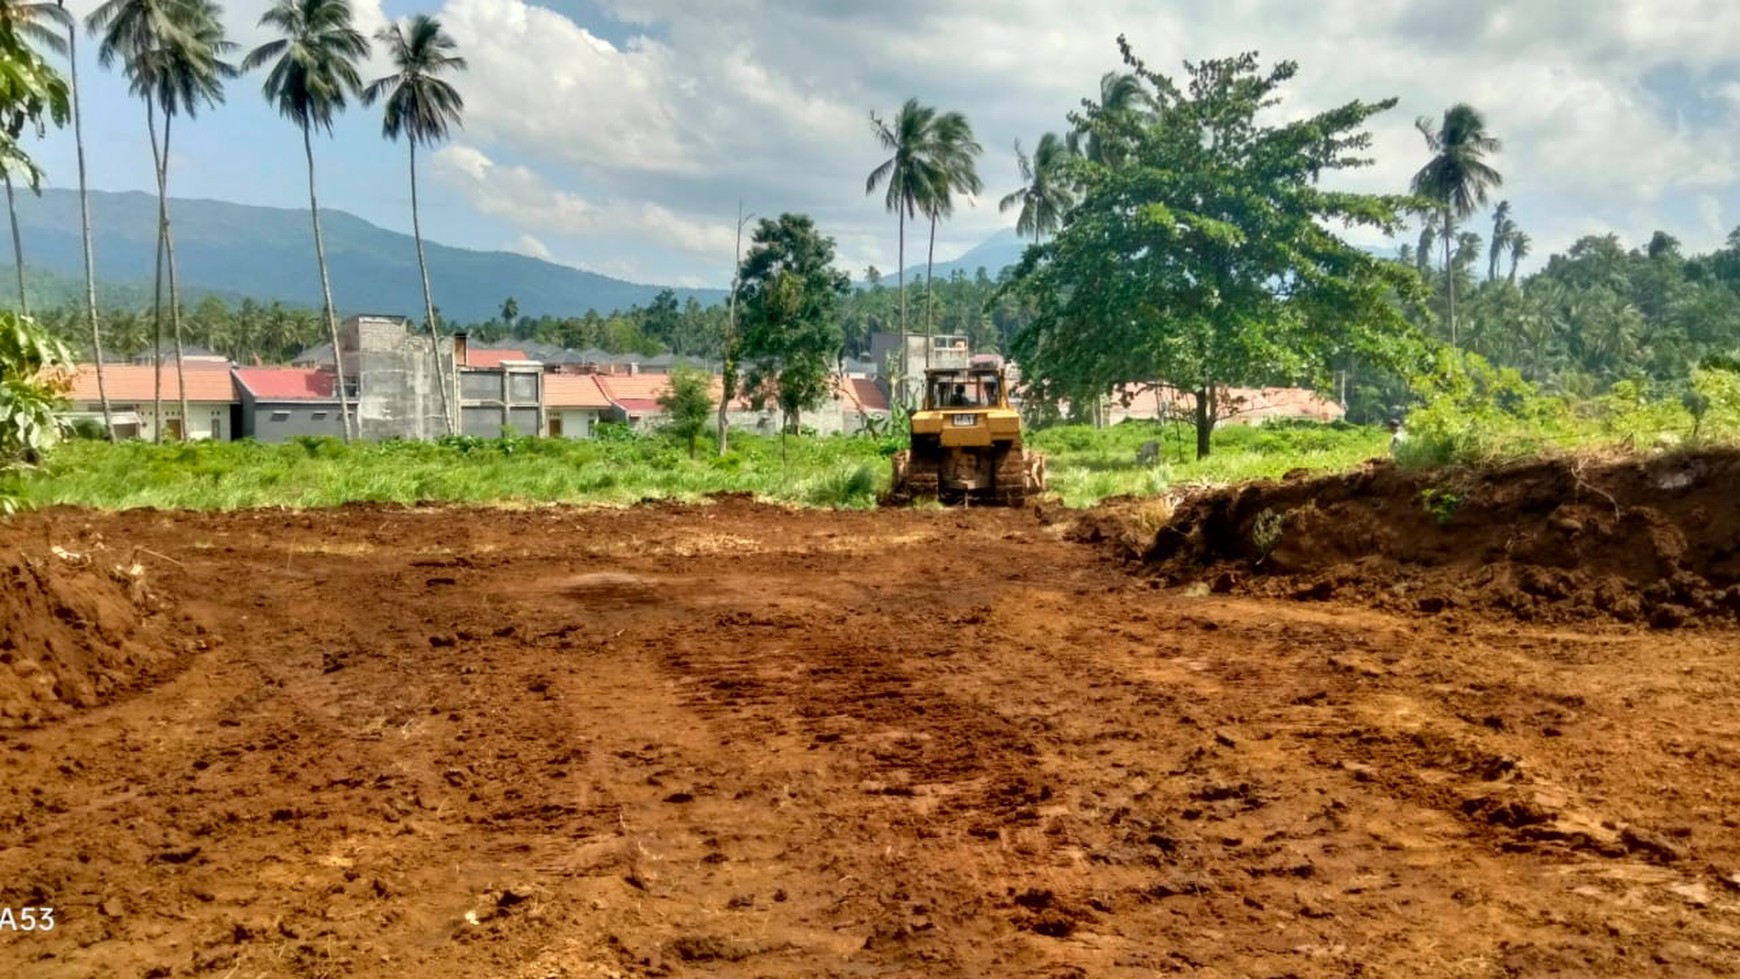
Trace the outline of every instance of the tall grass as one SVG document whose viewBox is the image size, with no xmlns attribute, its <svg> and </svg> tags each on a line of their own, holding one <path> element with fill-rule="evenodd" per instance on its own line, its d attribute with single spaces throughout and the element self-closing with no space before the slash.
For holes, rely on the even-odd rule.
<svg viewBox="0 0 1740 979">
<path fill-rule="evenodd" d="M 1086 507 L 1110 496 L 1154 496 L 1181 485 L 1239 482 L 1258 478 L 1277 478 L 1294 469 L 1323 470 L 1346 469 L 1387 453 L 1388 433 L 1382 429 L 1341 423 L 1275 422 L 1260 426 L 1226 425 L 1213 430 L 1209 458 L 1196 460 L 1194 429 L 1143 421 L 1131 421 L 1103 429 L 1072 425 L 1033 432 L 1027 440 L 1034 449 L 1046 453 L 1050 487 L 1068 507 Z M 1153 465 L 1141 465 L 1136 459 L 1141 446 L 1152 439 L 1161 445 Z"/>
<path fill-rule="evenodd" d="M 346 444 L 333 438 L 304 437 L 281 445 L 242 441 L 155 445 L 77 440 L 62 444 L 49 456 L 45 473 L 22 487 L 29 505 L 78 504 L 110 509 L 142 507 L 208 509 L 271 506 L 310 508 L 360 501 L 412 504 L 417 502 L 630 504 L 649 498 L 692 500 L 717 492 L 748 492 L 761 499 L 827 507 L 869 508 L 888 487 L 894 441 L 841 437 L 817 438 L 733 435 L 727 456 L 703 453 L 693 461 L 675 439 L 610 432 L 607 438 L 587 440 L 451 437 L 429 442 L 404 441 Z M 1347 467 L 1384 451 L 1386 432 L 1348 426 L 1227 427 L 1216 432 L 1213 456 L 1196 462 L 1193 443 L 1181 449 L 1173 436 L 1155 466 L 1138 465 L 1137 449 L 1162 433 L 1152 424 L 1128 423 L 1104 431 L 1077 426 L 1035 432 L 1029 443 L 1047 453 L 1052 490 L 1070 507 L 1088 506 L 1110 495 L 1158 495 L 1178 483 L 1276 476 L 1295 468 Z"/>
</svg>

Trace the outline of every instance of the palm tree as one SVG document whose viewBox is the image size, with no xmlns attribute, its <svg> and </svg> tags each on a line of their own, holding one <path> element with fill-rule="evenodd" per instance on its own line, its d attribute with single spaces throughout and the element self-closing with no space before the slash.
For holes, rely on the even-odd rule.
<svg viewBox="0 0 1740 979">
<path fill-rule="evenodd" d="M 1100 96 L 1097 104 L 1089 104 L 1095 116 L 1131 116 L 1139 118 L 1152 118 L 1158 108 L 1153 97 L 1142 85 L 1136 73 L 1106 72 L 1100 80 Z M 1123 148 L 1106 142 L 1097 131 L 1086 129 L 1085 138 L 1077 137 L 1081 155 L 1096 163 L 1115 165 L 1122 161 L 1124 153 Z"/>
<path fill-rule="evenodd" d="M 1023 186 L 999 200 L 999 212 L 1005 212 L 1014 207 L 1020 207 L 1016 228 L 1018 235 L 1033 234 L 1037 245 L 1044 234 L 1058 230 L 1061 226 L 1065 215 L 1074 204 L 1074 196 L 1062 171 L 1062 166 L 1071 154 L 1067 143 L 1054 133 L 1046 133 L 1040 140 L 1031 159 L 1022 151 L 1019 141 L 1014 144 Z"/>
<path fill-rule="evenodd" d="M 1412 178 L 1412 192 L 1438 203 L 1442 217 L 1441 235 L 1443 239 L 1446 271 L 1451 272 L 1451 250 L 1456 222 L 1467 218 L 1486 202 L 1490 190 L 1502 185 L 1502 175 L 1485 161 L 1485 156 L 1502 150 L 1502 143 L 1487 132 L 1484 116 L 1466 103 L 1459 103 L 1445 111 L 1439 128 L 1433 130 L 1430 118 L 1421 117 L 1415 122 L 1434 157 Z M 1457 346 L 1454 275 L 1447 283 L 1451 344 Z"/>
<path fill-rule="evenodd" d="M 1430 258 L 1434 242 L 1439 234 L 1439 220 L 1437 212 L 1426 212 L 1424 216 L 1415 252 L 1415 260 L 1417 264 L 1417 270 L 1422 280 L 1429 280 L 1431 265 Z"/>
<path fill-rule="evenodd" d="M 98 51 L 98 65 L 107 69 L 119 59 L 130 82 L 130 89 L 144 101 L 152 144 L 155 176 L 160 169 L 154 101 L 146 61 L 160 45 L 160 35 L 169 28 L 166 0 L 109 0 L 87 17 L 86 25 L 91 32 L 102 36 Z M 151 344 L 154 365 L 153 436 L 155 441 L 162 442 L 161 381 L 161 283 L 163 268 L 163 209 L 160 202 L 156 258 L 156 276 L 152 313 L 153 334 Z"/>
<path fill-rule="evenodd" d="M 182 436 L 185 440 L 190 419 L 186 395 L 178 280 L 167 194 L 172 122 L 177 113 L 194 117 L 201 104 L 214 105 L 223 100 L 222 81 L 239 73 L 220 56 L 237 47 L 224 37 L 220 6 L 210 0 L 109 0 L 89 15 L 87 27 L 102 35 L 98 63 L 106 67 L 121 59 L 132 92 L 145 102 L 158 188 L 159 208 L 159 287 L 153 304 L 154 362 L 158 367 L 154 435 L 161 442 L 161 282 L 163 263 L 167 261 L 170 313 L 176 352 L 176 366 L 180 391 Z M 164 117 L 161 142 L 156 127 L 156 113 L 160 108 Z"/>
<path fill-rule="evenodd" d="M 920 208 L 930 220 L 929 246 L 927 254 L 926 289 L 926 335 L 931 337 L 933 330 L 933 301 L 932 288 L 935 232 L 938 219 L 952 214 L 954 191 L 971 195 L 982 192 L 982 182 L 977 174 L 974 160 L 982 151 L 965 116 L 957 111 L 934 116 L 921 166 Z M 927 369 L 930 347 L 927 342 Z"/>
<path fill-rule="evenodd" d="M 426 315 L 447 432 L 454 433 L 454 418 L 440 355 L 437 320 L 421 235 L 416 176 L 416 153 L 418 144 L 430 145 L 447 138 L 451 127 L 461 127 L 464 104 L 459 92 L 439 75 L 468 68 L 465 59 L 453 53 L 458 47 L 436 18 L 420 14 L 411 18 L 408 28 L 396 24 L 375 34 L 387 47 L 396 73 L 373 81 L 363 92 L 364 103 L 371 104 L 384 97 L 383 136 L 395 142 L 403 134 L 409 145 L 411 200 L 414 232 L 426 306 Z"/>
<path fill-rule="evenodd" d="M 885 209 L 897 213 L 898 238 L 897 267 L 900 305 L 900 329 L 903 337 L 907 331 L 906 299 L 904 289 L 904 224 L 908 218 L 917 216 L 925 190 L 924 160 L 936 113 L 934 108 L 921 105 L 916 98 L 909 98 L 889 123 L 873 112 L 870 116 L 875 134 L 881 147 L 892 155 L 869 174 L 866 180 L 866 195 L 874 193 L 879 185 L 886 182 Z"/>
<path fill-rule="evenodd" d="M 1510 261 L 1509 280 L 1513 285 L 1516 280 L 1518 262 L 1530 254 L 1531 238 L 1526 232 L 1516 231 L 1510 236 L 1509 245 Z"/>
<path fill-rule="evenodd" d="M 72 23 L 72 18 L 59 4 L 47 2 L 20 2 L 16 0 L 0 0 L 0 13 L 22 39 L 36 43 L 54 54 L 66 55 L 68 51 L 68 41 L 59 32 L 59 28 Z M 15 202 L 15 192 L 10 165 L 0 165 L 0 180 L 4 183 L 9 213 L 19 295 L 19 313 L 29 315 L 23 252 Z"/>
<path fill-rule="evenodd" d="M 1503 200 L 1496 206 L 1493 217 L 1493 233 L 1490 244 L 1489 259 L 1488 282 L 1494 281 L 1497 275 L 1500 258 L 1508 246 L 1509 237 L 1518 231 L 1510 216 L 1511 206 L 1509 200 Z"/>
<path fill-rule="evenodd" d="M 345 107 L 346 94 L 356 94 L 362 86 L 356 62 L 368 56 L 369 42 L 353 25 L 349 0 L 279 0 L 260 17 L 259 26 L 272 28 L 284 36 L 261 45 L 249 53 L 241 65 L 246 71 L 274 61 L 263 86 L 264 96 L 301 130 L 308 172 L 308 185 L 316 256 L 323 293 L 324 315 L 334 350 L 338 395 L 346 442 L 354 438 L 353 428 L 360 428 L 360 419 L 353 419 L 345 389 L 338 328 L 325 254 L 316 192 L 311 133 L 318 126 L 331 135 L 334 115 Z"/>
<path fill-rule="evenodd" d="M 111 406 L 107 395 L 102 341 L 96 306 L 93 247 L 79 94 L 76 40 L 76 19 L 64 11 L 64 0 L 57 0 L 55 20 L 66 29 L 65 49 L 69 65 L 71 107 L 78 169 L 85 282 L 85 312 L 91 336 L 93 356 L 106 438 L 111 441 L 115 440 Z M 15 243 L 17 238 L 14 217 Z"/>
</svg>

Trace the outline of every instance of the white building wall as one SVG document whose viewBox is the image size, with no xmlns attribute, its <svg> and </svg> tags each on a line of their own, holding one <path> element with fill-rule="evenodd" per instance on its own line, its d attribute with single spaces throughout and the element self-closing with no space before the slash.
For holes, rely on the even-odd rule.
<svg viewBox="0 0 1740 979">
<path fill-rule="evenodd" d="M 547 408 L 547 414 L 551 419 L 559 421 L 561 432 L 560 437 L 575 439 L 592 437 L 594 428 L 599 420 L 599 411 L 595 409 L 568 409 Z"/>
<path fill-rule="evenodd" d="M 187 426 L 186 437 L 190 440 L 233 440 L 237 433 L 231 431 L 231 403 L 191 401 L 189 405 L 190 422 Z M 138 438 L 154 441 L 156 433 L 154 411 L 152 402 L 128 403 L 112 403 L 111 410 L 112 414 L 135 413 L 139 420 Z M 101 401 L 74 402 L 64 417 L 70 419 L 91 418 L 100 424 L 103 418 Z M 161 405 L 166 439 L 172 437 L 171 420 L 180 419 L 180 405 L 178 400 L 165 399 Z"/>
</svg>

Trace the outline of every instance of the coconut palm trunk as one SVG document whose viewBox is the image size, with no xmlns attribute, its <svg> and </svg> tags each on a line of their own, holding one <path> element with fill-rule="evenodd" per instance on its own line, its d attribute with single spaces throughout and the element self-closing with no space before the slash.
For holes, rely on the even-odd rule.
<svg viewBox="0 0 1740 979">
<path fill-rule="evenodd" d="M 1458 336 L 1455 305 L 1455 277 L 1452 262 L 1451 242 L 1454 235 L 1454 225 L 1449 211 L 1446 209 L 1444 219 L 1444 271 L 1448 305 L 1448 316 L 1451 338 L 1452 349 L 1458 348 Z"/>
<path fill-rule="evenodd" d="M 417 139 L 408 140 L 410 151 L 410 182 L 414 235 L 425 302 L 426 322 L 431 337 L 433 362 L 435 367 L 447 434 L 454 434 L 456 427 L 452 405 L 448 392 L 446 379 L 449 372 L 441 356 L 441 347 L 425 253 L 420 230 L 420 214 L 417 185 L 416 148 Z"/>
<path fill-rule="evenodd" d="M 308 174 L 308 184 L 314 240 L 322 287 L 324 316 L 334 351 L 336 391 L 341 411 L 342 429 L 346 443 L 353 439 L 351 410 L 345 389 L 338 328 L 327 267 L 317 201 L 315 171 L 310 129 L 303 124 L 302 131 Z M 356 421 L 356 427 L 360 430 L 360 416 Z"/>
<path fill-rule="evenodd" d="M 905 208 L 903 204 L 897 215 L 898 236 L 897 257 L 897 279 L 899 291 L 900 306 L 901 340 L 903 352 L 903 362 L 906 358 L 908 325 L 906 296 L 904 289 L 904 236 Z M 925 356 L 925 368 L 929 367 L 930 352 L 927 345 Z"/>
<path fill-rule="evenodd" d="M 90 332 L 100 401 L 106 437 L 112 442 L 116 440 L 110 403 L 107 394 L 101 335 L 96 307 L 93 246 L 80 106 L 75 24 L 68 23 L 68 57 L 70 69 L 70 93 L 78 172 L 85 279 L 85 311 Z"/>
<path fill-rule="evenodd" d="M 929 240 L 927 255 L 926 284 L 926 309 L 927 365 L 928 367 L 929 350 L 934 343 L 933 324 L 933 280 L 935 235 L 937 220 L 936 214 L 932 213 L 930 217 Z"/>
<path fill-rule="evenodd" d="M 30 313 L 28 305 L 21 236 L 16 209 L 14 187 L 9 171 L 0 170 L 0 177 L 3 177 L 10 218 L 11 233 L 13 242 L 19 299 L 19 312 L 27 317 Z"/>
<path fill-rule="evenodd" d="M 177 270 L 167 193 L 167 171 L 170 152 L 173 113 L 166 112 L 160 167 L 158 177 L 162 242 L 167 261 L 170 316 L 174 344 L 180 418 L 180 440 L 184 442 L 190 438 L 191 421 L 185 377 L 184 356 Z"/>
<path fill-rule="evenodd" d="M 158 139 L 153 101 L 147 95 L 146 100 L 148 125 L 155 173 L 158 179 L 159 193 L 158 231 L 156 245 L 152 314 L 153 413 L 153 443 L 161 444 L 163 437 L 162 396 L 162 307 L 166 216 L 163 198 L 162 162 L 163 152 Z"/>
</svg>

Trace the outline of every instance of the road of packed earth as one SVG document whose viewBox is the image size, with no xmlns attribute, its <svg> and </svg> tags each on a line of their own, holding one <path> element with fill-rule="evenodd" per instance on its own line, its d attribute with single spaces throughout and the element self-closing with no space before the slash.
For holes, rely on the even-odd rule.
<svg viewBox="0 0 1740 979">
<path fill-rule="evenodd" d="M 53 930 L 0 927 L 0 975 L 75 976 L 1278 976 L 1732 975 L 1740 971 L 1740 639 L 1731 619 L 1537 621 L 1494 608 L 1373 603 L 1310 587 L 1302 598 L 1161 576 L 1061 509 L 804 511 L 723 497 L 704 504 L 605 509 L 349 508 L 225 513 L 42 511 L 0 524 L 0 909 L 53 908 Z"/>
</svg>

